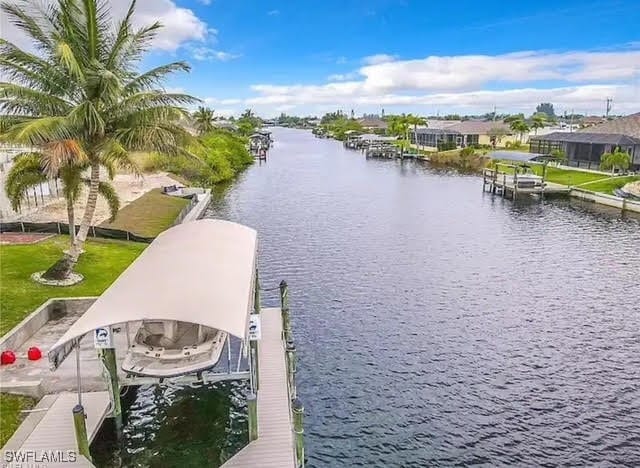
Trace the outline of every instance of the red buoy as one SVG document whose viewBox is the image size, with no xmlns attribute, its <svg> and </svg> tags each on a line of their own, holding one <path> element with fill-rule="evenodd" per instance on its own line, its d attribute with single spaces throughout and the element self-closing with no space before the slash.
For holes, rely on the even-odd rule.
<svg viewBox="0 0 640 468">
<path fill-rule="evenodd" d="M 40 349 L 37 347 L 30 347 L 28 350 L 27 354 L 28 358 L 30 361 L 34 361 L 38 360 L 42 357 L 42 353 Z"/>
<path fill-rule="evenodd" d="M 3 351 L 0 355 L 0 364 L 3 365 L 13 364 L 16 360 L 16 357 L 14 352 L 7 350 L 8 351 Z"/>
</svg>

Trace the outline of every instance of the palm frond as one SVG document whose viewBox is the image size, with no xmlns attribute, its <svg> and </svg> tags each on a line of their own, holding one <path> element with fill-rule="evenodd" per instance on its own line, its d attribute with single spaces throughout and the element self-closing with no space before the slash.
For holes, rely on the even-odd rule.
<svg viewBox="0 0 640 468">
<path fill-rule="evenodd" d="M 40 153 L 30 152 L 28 153 L 21 153 L 14 158 L 13 163 L 7 175 L 5 183 L 5 192 L 14 211 L 20 210 L 22 201 L 27 193 L 28 190 L 42 183 L 47 181 L 47 177 L 42 169 L 40 155 Z"/>
<path fill-rule="evenodd" d="M 66 139 L 62 140 L 57 140 L 49 142 L 43 145 L 42 167 L 49 176 L 53 176 L 59 172 L 64 166 L 82 166 L 88 161 L 88 157 L 82 146 L 77 140 L 71 139 Z"/>
<path fill-rule="evenodd" d="M 179 61 L 156 67 L 137 76 L 127 83 L 124 87 L 124 94 L 128 96 L 151 89 L 164 81 L 168 75 L 178 72 L 190 72 L 190 66 L 185 62 Z"/>
<path fill-rule="evenodd" d="M 3 133 L 3 139 L 17 143 L 33 146 L 39 146 L 57 140 L 65 140 L 74 138 L 74 129 L 66 117 L 55 116 L 53 117 L 45 117 L 28 120 L 18 123 L 12 126 Z"/>
<path fill-rule="evenodd" d="M 82 173 L 82 169 L 75 166 L 69 165 L 61 168 L 59 172 L 59 176 L 62 183 L 62 189 L 65 199 L 74 204 L 79 198 L 82 192 L 83 180 Z"/>
<path fill-rule="evenodd" d="M 128 150 L 116 139 L 109 139 L 100 149 L 101 158 L 101 163 L 110 173 L 111 180 L 115 175 L 115 168 L 119 168 L 124 169 L 136 175 L 141 175 L 142 171 L 135 161 L 131 158 Z"/>
<path fill-rule="evenodd" d="M 64 98 L 56 96 L 50 93 L 37 90 L 29 87 L 11 83 L 4 82 L 0 82 L 0 111 L 4 111 L 4 113 L 12 113 L 11 108 L 29 109 L 35 115 L 63 115 L 69 112 L 72 107 L 71 103 L 67 102 Z"/>
<path fill-rule="evenodd" d="M 52 47 L 51 38 L 44 30 L 33 11 L 28 12 L 16 4 L 2 2 L 0 8 L 4 13 L 9 21 L 11 23 L 20 29 L 23 33 L 27 34 L 32 41 L 39 49 L 50 50 Z"/>
<path fill-rule="evenodd" d="M 107 203 L 109 208 L 110 213 L 110 217 L 109 221 L 111 222 L 115 219 L 120 208 L 120 200 L 118 195 L 114 187 L 108 182 L 100 181 L 98 185 L 98 191 L 99 195 L 103 197 Z M 84 179 L 85 184 L 88 186 L 90 185 L 90 179 Z"/>
<path fill-rule="evenodd" d="M 126 14 L 120 22 L 117 28 L 117 32 L 113 41 L 109 55 L 106 62 L 106 66 L 109 70 L 116 65 L 118 58 L 122 52 L 123 49 L 130 39 L 132 34 L 131 20 L 135 11 L 136 0 L 132 0 Z"/>
</svg>

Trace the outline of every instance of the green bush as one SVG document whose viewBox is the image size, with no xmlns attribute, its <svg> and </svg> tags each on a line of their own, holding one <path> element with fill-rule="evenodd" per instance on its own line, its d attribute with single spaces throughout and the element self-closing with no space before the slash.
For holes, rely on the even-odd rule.
<svg viewBox="0 0 640 468">
<path fill-rule="evenodd" d="M 209 187 L 217 183 L 231 179 L 239 172 L 252 163 L 254 159 L 245 146 L 245 139 L 228 131 L 216 129 L 199 138 L 198 144 L 189 149 L 194 156 L 181 155 L 177 156 L 171 156 L 155 153 L 145 154 L 136 159 L 143 172 L 164 171 L 175 174 L 186 180 L 192 185 Z"/>
<path fill-rule="evenodd" d="M 475 149 L 472 147 L 467 147 L 463 149 L 462 149 L 460 153 L 460 154 L 462 157 L 466 157 L 471 156 L 475 154 Z"/>
<path fill-rule="evenodd" d="M 457 148 L 457 144 L 454 142 L 447 141 L 445 142 L 439 142 L 437 143 L 437 147 L 439 151 L 446 151 L 453 150 Z"/>
</svg>

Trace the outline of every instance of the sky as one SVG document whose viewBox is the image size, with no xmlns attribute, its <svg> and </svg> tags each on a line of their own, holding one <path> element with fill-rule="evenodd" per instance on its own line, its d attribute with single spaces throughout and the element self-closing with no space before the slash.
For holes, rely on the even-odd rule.
<svg viewBox="0 0 640 468">
<path fill-rule="evenodd" d="M 248 108 L 266 118 L 284 113 L 298 115 L 318 115 L 339 109 L 360 114 L 412 112 L 423 115 L 470 114 L 519 112 L 532 113 L 539 102 L 552 102 L 557 113 L 570 112 L 603 115 L 608 97 L 613 98 L 613 114 L 640 112 L 640 0 L 577 0 L 549 1 L 459 0 L 455 1 L 395 0 L 138 0 L 135 23 L 141 25 L 160 20 L 165 26 L 141 66 L 147 68 L 182 59 L 193 67 L 189 74 L 176 75 L 166 85 L 167 89 L 195 95 L 220 115 L 236 115 Z M 19 34 L 0 19 L 0 36 L 20 43 Z M 125 12 L 130 0 L 109 0 L 115 18 Z"/>
</svg>

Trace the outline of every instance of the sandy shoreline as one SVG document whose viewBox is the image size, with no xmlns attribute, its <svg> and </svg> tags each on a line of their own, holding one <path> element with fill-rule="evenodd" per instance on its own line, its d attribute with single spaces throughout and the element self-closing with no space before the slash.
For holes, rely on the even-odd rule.
<svg viewBox="0 0 640 468">
<path fill-rule="evenodd" d="M 179 184 L 166 173 L 154 173 L 138 177 L 132 174 L 117 174 L 112 182 L 120 198 L 122 208 L 152 189 L 170 185 Z M 19 221 L 38 222 L 67 222 L 67 214 L 66 205 L 62 197 L 32 212 L 17 217 Z M 107 203 L 103 198 L 99 197 L 92 225 L 98 225 L 109 218 L 109 211 Z M 83 214 L 88 190 L 84 189 L 79 201 L 75 206 L 76 223 L 79 223 Z"/>
</svg>

